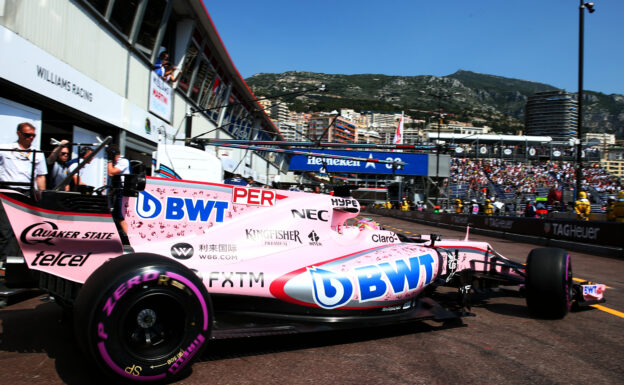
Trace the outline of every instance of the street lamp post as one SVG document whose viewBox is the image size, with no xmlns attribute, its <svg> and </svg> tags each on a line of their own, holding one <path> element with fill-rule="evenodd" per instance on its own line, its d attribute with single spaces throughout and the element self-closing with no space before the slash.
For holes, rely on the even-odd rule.
<svg viewBox="0 0 624 385">
<path fill-rule="evenodd" d="M 577 137 L 578 141 L 577 146 L 577 158 L 576 181 L 576 191 L 577 195 L 581 191 L 583 174 L 582 167 L 582 126 L 583 114 L 582 110 L 583 98 L 583 78 L 584 34 L 584 10 L 587 9 L 591 14 L 595 11 L 593 2 L 584 3 L 583 0 L 580 0 L 579 15 L 579 43 L 578 76 L 578 83 L 577 106 L 578 111 L 577 120 Z"/>
<path fill-rule="evenodd" d="M 435 205 L 434 209 L 437 209 L 438 205 L 438 200 L 440 192 L 439 180 L 440 148 L 440 135 L 442 115 L 442 110 L 440 96 L 438 96 L 438 112 L 439 116 L 438 117 L 437 130 L 436 153 L 436 190 Z"/>
<path fill-rule="evenodd" d="M 431 96 L 437 99 L 438 103 L 438 120 L 437 127 L 436 150 L 436 180 L 435 184 L 436 188 L 435 205 L 437 208 L 438 204 L 438 200 L 440 192 L 439 179 L 440 152 L 440 148 L 441 122 L 443 114 L 443 110 L 441 104 L 442 98 L 449 98 L 456 95 L 460 95 L 459 91 L 451 94 L 437 94 L 427 93 L 427 95 Z M 425 93 L 424 91 L 420 91 L 421 93 Z"/>
</svg>

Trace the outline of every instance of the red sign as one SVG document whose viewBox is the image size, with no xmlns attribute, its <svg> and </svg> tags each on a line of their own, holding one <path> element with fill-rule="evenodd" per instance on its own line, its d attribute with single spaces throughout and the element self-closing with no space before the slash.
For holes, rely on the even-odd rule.
<svg viewBox="0 0 624 385">
<path fill-rule="evenodd" d="M 276 193 L 272 190 L 256 188 L 234 187 L 232 197 L 232 202 L 236 204 L 241 204 L 261 206 L 273 206 L 277 199 Z"/>
</svg>

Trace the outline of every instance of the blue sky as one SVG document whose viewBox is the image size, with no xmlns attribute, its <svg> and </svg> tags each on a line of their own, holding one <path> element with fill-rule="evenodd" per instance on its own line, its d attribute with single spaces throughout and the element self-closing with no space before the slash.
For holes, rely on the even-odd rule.
<svg viewBox="0 0 624 385">
<path fill-rule="evenodd" d="M 343 74 L 376 73 L 405 76 L 426 75 L 445 76 L 461 69 L 477 72 L 545 83 L 574 92 L 578 90 L 578 50 L 579 0 L 390 0 L 382 1 L 360 0 L 318 0 L 314 1 L 284 0 L 255 1 L 245 0 L 211 2 L 204 0 L 207 9 L 234 63 L 244 78 L 263 72 L 277 73 L 291 70 Z M 624 0 L 594 0 L 596 12 L 590 14 L 585 10 L 585 32 L 584 89 L 606 93 L 624 94 Z"/>
</svg>

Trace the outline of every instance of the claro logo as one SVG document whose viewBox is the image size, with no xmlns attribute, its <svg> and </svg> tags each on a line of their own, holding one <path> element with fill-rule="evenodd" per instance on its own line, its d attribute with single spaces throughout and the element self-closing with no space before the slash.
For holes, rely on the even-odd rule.
<svg viewBox="0 0 624 385">
<path fill-rule="evenodd" d="M 171 254 L 174 258 L 184 260 L 189 259 L 193 256 L 194 252 L 194 250 L 193 246 L 187 243 L 177 243 L 171 247 Z"/>
</svg>

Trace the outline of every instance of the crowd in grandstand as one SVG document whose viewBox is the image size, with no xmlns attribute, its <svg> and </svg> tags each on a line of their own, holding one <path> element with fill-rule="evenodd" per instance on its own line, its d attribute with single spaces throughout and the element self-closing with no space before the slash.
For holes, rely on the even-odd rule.
<svg viewBox="0 0 624 385">
<path fill-rule="evenodd" d="M 450 177 L 451 184 L 462 186 L 466 193 L 464 198 L 479 197 L 486 195 L 496 194 L 500 191 L 518 197 L 537 194 L 540 190 L 547 191 L 554 186 L 559 189 L 572 189 L 576 184 L 576 175 L 573 163 L 548 161 L 531 164 L 526 164 L 522 162 L 511 162 L 499 159 L 481 159 L 453 158 L 451 162 Z M 582 184 L 585 190 L 595 190 L 598 194 L 615 195 L 622 189 L 620 180 L 610 174 L 596 163 L 584 168 Z M 491 192 L 486 190 L 493 185 L 497 191 Z"/>
</svg>

